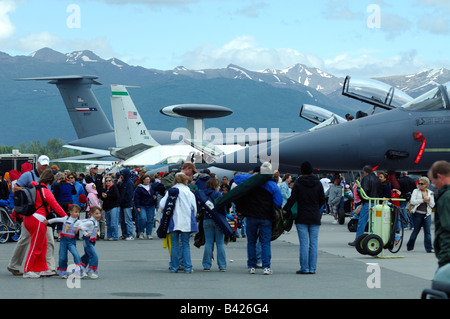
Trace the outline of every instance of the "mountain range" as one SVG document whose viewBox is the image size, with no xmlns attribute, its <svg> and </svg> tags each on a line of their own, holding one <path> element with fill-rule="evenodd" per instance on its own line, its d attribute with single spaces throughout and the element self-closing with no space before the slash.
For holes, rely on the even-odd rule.
<svg viewBox="0 0 450 319">
<path fill-rule="evenodd" d="M 233 110 L 233 114 L 225 118 L 206 120 L 206 127 L 216 127 L 225 132 L 226 128 L 270 128 L 275 127 L 284 132 L 307 130 L 312 124 L 298 117 L 301 104 L 314 104 L 328 109 L 342 116 L 347 113 L 355 113 L 360 109 L 367 109 L 369 105 L 341 96 L 344 78 L 329 74 L 319 69 L 298 64 L 282 70 L 270 69 L 253 71 L 231 64 L 224 68 L 215 69 L 191 70 L 179 65 L 171 70 L 159 70 L 130 65 L 116 58 L 106 60 L 89 50 L 77 51 L 65 54 L 48 48 L 43 48 L 27 56 L 12 56 L 0 51 L 0 85 L 3 97 L 0 101 L 0 109 L 4 115 L 0 131 L 0 144 L 13 145 L 34 140 L 46 141 L 51 138 L 58 137 L 68 142 L 77 138 L 57 88 L 43 81 L 24 82 L 14 80 L 18 78 L 81 74 L 97 75 L 103 85 L 93 87 L 94 92 L 112 124 L 110 101 L 110 84 L 139 85 L 139 89 L 129 88 L 130 93 L 144 121 L 149 129 L 172 130 L 178 127 L 185 127 L 186 123 L 183 119 L 168 118 L 158 111 L 163 107 L 176 104 L 191 103 L 223 105 Z M 416 74 L 391 76 L 376 79 L 400 89 L 414 97 L 419 95 L 438 83 L 442 84 L 450 80 L 450 71 L 446 69 L 429 69 Z"/>
</svg>

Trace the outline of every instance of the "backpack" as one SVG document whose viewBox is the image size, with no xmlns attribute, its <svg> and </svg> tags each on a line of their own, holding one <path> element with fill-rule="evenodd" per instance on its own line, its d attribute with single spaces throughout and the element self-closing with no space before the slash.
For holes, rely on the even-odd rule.
<svg viewBox="0 0 450 319">
<path fill-rule="evenodd" d="M 43 199 L 43 195 L 41 189 L 44 186 L 32 186 L 30 187 L 25 187 L 15 192 L 13 197 L 14 205 L 14 211 L 18 214 L 25 216 L 30 216 L 37 211 L 37 209 L 43 206 L 46 208 L 46 204 L 44 199 L 43 201 L 43 205 L 39 207 L 35 207 L 36 200 L 36 196 L 37 190 L 42 198 Z"/>
<path fill-rule="evenodd" d="M 167 232 L 169 228 L 169 224 L 172 216 L 174 212 L 176 201 L 178 197 L 179 193 L 179 189 L 171 187 L 168 191 L 168 197 L 165 206 L 163 210 L 163 214 L 161 218 L 160 225 L 157 230 L 157 236 L 160 238 L 164 238 L 167 236 Z"/>
</svg>

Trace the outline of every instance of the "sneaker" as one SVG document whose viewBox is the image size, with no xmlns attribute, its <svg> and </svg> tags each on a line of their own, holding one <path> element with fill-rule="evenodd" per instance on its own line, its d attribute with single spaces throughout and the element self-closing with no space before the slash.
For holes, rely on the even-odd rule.
<svg viewBox="0 0 450 319">
<path fill-rule="evenodd" d="M 272 270 L 269 268 L 264 268 L 263 273 L 265 275 L 272 275 Z"/>
<path fill-rule="evenodd" d="M 208 268 L 204 268 L 203 271 L 206 272 L 210 272 L 210 269 Z"/>
<path fill-rule="evenodd" d="M 149 240 L 153 240 L 153 237 L 151 235 L 147 235 L 147 239 Z"/>
<path fill-rule="evenodd" d="M 228 270 L 224 269 L 219 269 L 220 272 L 226 272 Z"/>
<path fill-rule="evenodd" d="M 130 240 L 134 240 L 134 237 L 131 236 L 126 238 L 124 239 L 129 241 Z"/>
<path fill-rule="evenodd" d="M 256 271 L 255 268 L 251 267 L 253 268 L 249 268 L 248 271 L 249 274 L 255 274 Z"/>
<path fill-rule="evenodd" d="M 335 220 L 331 223 L 334 224 L 338 224 L 338 222 L 339 221 Z"/>
<path fill-rule="evenodd" d="M 96 279 L 98 278 L 98 274 L 97 274 L 93 272 L 90 272 L 86 275 L 91 279 Z"/>
<path fill-rule="evenodd" d="M 40 278 L 40 275 L 34 272 L 30 272 L 32 271 L 28 272 L 23 274 L 23 278 L 30 278 L 34 279 L 36 278 Z"/>
<path fill-rule="evenodd" d="M 74 273 L 74 277 L 80 279 L 84 278 L 88 276 L 86 272 L 84 271 L 75 271 Z"/>
<path fill-rule="evenodd" d="M 38 274 L 40 274 L 40 276 L 44 277 L 48 277 L 52 276 L 57 275 L 54 271 L 50 270 L 45 270 L 47 271 L 42 271 Z"/>
<path fill-rule="evenodd" d="M 141 233 L 138 238 L 142 240 L 144 240 L 144 235 L 145 234 Z"/>
</svg>

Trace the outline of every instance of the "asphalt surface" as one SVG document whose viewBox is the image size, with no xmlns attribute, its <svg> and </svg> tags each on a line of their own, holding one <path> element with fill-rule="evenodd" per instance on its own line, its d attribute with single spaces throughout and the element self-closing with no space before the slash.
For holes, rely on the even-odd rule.
<svg viewBox="0 0 450 319">
<path fill-rule="evenodd" d="M 0 245 L 0 259 L 2 266 L 0 270 L 0 299 L 28 298 L 33 299 L 51 299 L 84 298 L 93 292 L 100 299 L 144 298 L 161 299 L 211 299 L 216 300 L 236 299 L 362 299 L 420 299 L 422 290 L 430 287 L 437 264 L 434 254 L 425 252 L 423 245 L 423 231 L 418 237 L 414 252 L 406 252 L 406 241 L 398 254 L 394 254 L 384 252 L 385 256 L 393 256 L 397 258 L 378 258 L 360 254 L 346 243 L 354 239 L 355 233 L 348 232 L 347 225 L 334 225 L 330 216 L 325 215 L 322 220 L 319 239 L 318 269 L 315 275 L 298 275 L 294 272 L 299 269 L 299 247 L 297 233 L 295 228 L 272 243 L 272 265 L 273 275 L 263 275 L 261 268 L 253 275 L 247 273 L 246 258 L 246 238 L 240 238 L 226 246 L 227 264 L 227 272 L 219 272 L 214 260 L 211 272 L 203 272 L 201 262 L 204 247 L 198 249 L 191 244 L 191 253 L 194 270 L 193 274 L 177 273 L 170 273 L 168 269 L 169 255 L 167 249 L 162 247 L 162 240 L 154 236 L 154 240 L 112 241 L 98 241 L 96 247 L 99 257 L 99 278 L 76 280 L 56 277 L 33 279 L 26 279 L 19 276 L 13 276 L 6 268 L 16 243 L 10 242 Z M 83 251 L 82 242 L 78 240 L 77 245 L 80 256 Z M 409 238 L 411 231 L 405 231 L 405 238 Z M 56 261 L 58 252 L 59 243 L 56 243 Z M 69 263 L 73 260 L 69 253 Z"/>
</svg>

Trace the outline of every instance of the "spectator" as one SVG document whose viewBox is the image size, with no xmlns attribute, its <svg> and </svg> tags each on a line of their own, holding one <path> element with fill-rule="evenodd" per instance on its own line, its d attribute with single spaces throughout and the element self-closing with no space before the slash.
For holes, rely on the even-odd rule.
<svg viewBox="0 0 450 319">
<path fill-rule="evenodd" d="M 300 274 L 315 274 L 317 266 L 318 244 L 318 239 L 321 222 L 321 207 L 325 202 L 325 197 L 322 184 L 318 178 L 313 174 L 313 168 L 309 162 L 304 162 L 301 166 L 301 172 L 302 176 L 298 179 L 294 185 L 291 198 L 288 203 L 293 205 L 297 201 L 297 215 L 295 220 L 300 246 L 300 269 L 295 273 Z"/>
<path fill-rule="evenodd" d="M 435 226 L 435 238 L 434 243 L 436 256 L 438 260 L 438 265 L 440 268 L 450 263 L 450 190 L 449 192 L 450 184 L 450 163 L 446 161 L 437 161 L 432 166 L 428 173 L 428 175 L 435 186 L 439 191 L 436 203 Z"/>
</svg>

